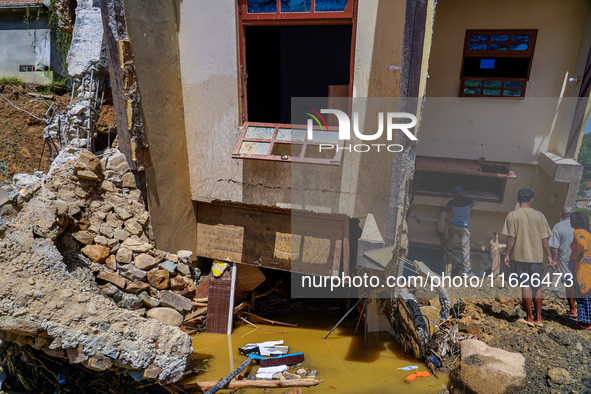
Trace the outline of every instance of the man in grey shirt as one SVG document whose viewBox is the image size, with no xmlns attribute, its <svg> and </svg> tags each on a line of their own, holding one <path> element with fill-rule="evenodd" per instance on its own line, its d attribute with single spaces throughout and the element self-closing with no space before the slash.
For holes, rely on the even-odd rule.
<svg viewBox="0 0 591 394">
<path fill-rule="evenodd" d="M 571 252 L 570 246 L 572 242 L 574 229 L 570 226 L 570 217 L 573 212 L 573 208 L 569 206 L 565 206 L 561 212 L 561 221 L 556 224 L 553 228 L 551 237 L 549 240 L 549 245 L 551 249 L 553 259 L 557 262 L 557 271 L 564 275 L 568 273 L 572 274 L 568 267 L 569 259 Z M 567 297 L 570 309 L 567 316 L 574 318 L 578 317 L 574 295 L 574 288 L 572 287 L 566 287 L 566 297 Z"/>
</svg>

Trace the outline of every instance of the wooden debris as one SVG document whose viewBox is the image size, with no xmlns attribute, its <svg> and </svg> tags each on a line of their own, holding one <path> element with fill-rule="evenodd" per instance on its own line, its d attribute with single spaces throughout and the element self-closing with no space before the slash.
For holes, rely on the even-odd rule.
<svg viewBox="0 0 591 394">
<path fill-rule="evenodd" d="M 320 379 L 308 379 L 304 378 L 302 379 L 276 380 L 236 380 L 232 381 L 225 387 L 226 389 L 235 390 L 250 388 L 271 388 L 294 387 L 309 387 L 316 386 L 324 381 Z M 179 386 L 176 387 L 188 392 L 199 388 L 204 391 L 213 387 L 220 381 L 207 381 Z"/>
<path fill-rule="evenodd" d="M 298 325 L 296 324 L 286 323 L 268 319 L 261 317 L 249 312 L 244 311 L 240 313 L 245 314 L 253 319 L 257 319 L 265 323 L 271 324 L 274 325 L 280 325 L 292 327 L 298 327 Z"/>
</svg>

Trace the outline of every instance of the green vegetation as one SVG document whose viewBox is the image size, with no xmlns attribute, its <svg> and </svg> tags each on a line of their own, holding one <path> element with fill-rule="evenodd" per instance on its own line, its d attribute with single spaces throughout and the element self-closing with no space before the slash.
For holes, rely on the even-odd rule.
<svg viewBox="0 0 591 394">
<path fill-rule="evenodd" d="M 14 124 L 13 124 L 9 121 L 0 121 L 0 124 L 3 125 L 10 127 L 21 139 L 23 137 L 21 133 L 18 130 Z"/>
<path fill-rule="evenodd" d="M 587 181 L 591 180 L 591 132 L 583 136 L 582 142 L 578 156 L 577 160 L 584 168 L 581 180 L 578 191 L 580 196 L 584 196 L 584 192 L 589 188 L 585 185 Z"/>
<path fill-rule="evenodd" d="M 67 92 L 71 92 L 72 87 L 70 85 L 67 78 L 56 78 L 48 85 L 44 85 L 42 92 L 45 93 L 51 93 L 61 95 Z"/>
<path fill-rule="evenodd" d="M 0 147 L 1 147 L 5 148 L 6 152 L 14 156 L 16 154 L 15 152 L 18 145 L 16 142 L 10 141 L 0 141 Z"/>
<path fill-rule="evenodd" d="M 62 59 L 62 64 L 65 70 L 67 66 L 66 60 L 67 56 L 71 43 L 71 35 L 67 33 L 60 29 L 59 24 L 59 18 L 56 5 L 56 0 L 51 0 L 48 6 L 48 25 L 52 32 L 56 37 L 57 49 Z"/>
<path fill-rule="evenodd" d="M 57 50 L 58 54 L 62 60 L 62 66 L 67 70 L 67 65 L 66 61 L 68 52 L 71 44 L 71 35 L 63 31 L 59 26 L 59 17 L 57 11 L 56 0 L 51 0 L 47 6 L 48 8 L 47 12 L 48 18 L 48 27 L 56 38 Z M 33 20 L 33 16 L 31 15 L 29 7 L 27 6 L 23 22 L 27 27 L 27 31 L 30 22 Z M 41 8 L 38 8 L 35 20 L 39 20 L 41 13 L 42 13 Z"/>
<path fill-rule="evenodd" d="M 3 77 L 1 78 L 0 79 L 0 84 L 24 84 L 24 82 L 20 79 L 16 77 Z"/>
</svg>

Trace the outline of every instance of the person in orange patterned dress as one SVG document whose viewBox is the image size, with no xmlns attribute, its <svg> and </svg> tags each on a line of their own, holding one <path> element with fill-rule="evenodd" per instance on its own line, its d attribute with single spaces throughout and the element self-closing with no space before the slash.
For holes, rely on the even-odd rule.
<svg viewBox="0 0 591 394">
<path fill-rule="evenodd" d="M 589 219 L 585 212 L 576 212 L 571 215 L 571 226 L 575 229 L 571 246 L 571 255 L 569 259 L 569 267 L 575 275 L 574 285 L 576 294 L 577 314 L 578 321 L 573 328 L 580 330 L 591 330 L 591 299 L 589 299 L 591 286 L 591 234 L 589 231 Z"/>
</svg>

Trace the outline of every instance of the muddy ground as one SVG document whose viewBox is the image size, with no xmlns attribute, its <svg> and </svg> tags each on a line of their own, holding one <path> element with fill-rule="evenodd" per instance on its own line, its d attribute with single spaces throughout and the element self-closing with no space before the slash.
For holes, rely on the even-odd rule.
<svg viewBox="0 0 591 394">
<path fill-rule="evenodd" d="M 562 316 L 569 310 L 562 292 L 544 289 L 544 296 L 549 298 L 544 299 L 542 315 L 544 326 L 540 328 L 533 328 L 516 320 L 525 315 L 519 298 L 506 298 L 509 294 L 488 288 L 475 298 L 463 298 L 465 304 L 461 316 L 466 320 L 479 322 L 479 338 L 488 344 L 508 351 L 521 353 L 526 358 L 527 383 L 522 393 L 591 393 L 591 331 L 580 331 L 572 328 L 576 320 Z M 518 289 L 510 289 L 510 295 L 518 297 L 520 293 Z"/>
<path fill-rule="evenodd" d="M 14 174 L 23 173 L 31 174 L 35 171 L 48 172 L 50 161 L 47 145 L 44 150 L 43 131 L 45 124 L 41 121 L 29 115 L 14 108 L 4 98 L 0 97 L 0 182 L 10 180 Z M 48 109 L 53 103 L 53 107 L 63 111 L 70 102 L 71 93 L 64 89 L 59 89 L 55 92 L 44 93 L 46 89 L 43 85 L 29 84 L 14 84 L 0 84 L 0 93 L 18 107 L 31 113 L 40 118 L 44 119 Z M 105 100 L 97 128 L 99 132 L 114 129 L 115 123 L 112 104 Z M 42 94 L 48 98 L 30 95 L 29 93 L 37 95 Z"/>
</svg>

